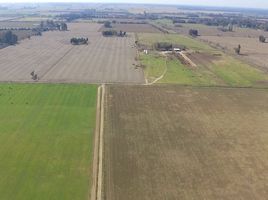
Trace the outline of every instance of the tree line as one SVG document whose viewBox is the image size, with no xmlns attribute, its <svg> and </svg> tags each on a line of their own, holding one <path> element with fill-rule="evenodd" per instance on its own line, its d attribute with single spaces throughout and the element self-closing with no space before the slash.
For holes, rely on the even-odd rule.
<svg viewBox="0 0 268 200">
<path fill-rule="evenodd" d="M 236 26 L 241 28 L 245 28 L 260 29 L 266 31 L 268 31 L 268 22 L 264 22 L 254 18 L 245 17 L 241 16 L 227 16 L 219 14 L 220 15 L 214 15 L 210 18 L 200 18 L 199 16 L 187 18 L 183 17 L 178 17 L 172 18 L 173 22 L 173 24 L 182 23 L 202 24 L 210 26 L 223 26 L 221 27 Z M 228 29 L 229 28 L 225 29 L 228 30 Z"/>
<path fill-rule="evenodd" d="M 4 32 L 0 39 L 0 42 L 6 44 L 10 45 L 14 45 L 16 44 L 18 40 L 18 36 L 17 35 L 12 33 L 12 31 L 6 31 L 8 32 Z"/>
<path fill-rule="evenodd" d="M 62 22 L 56 22 L 52 20 L 49 20 L 45 21 L 41 21 L 40 25 L 39 26 L 39 27 L 41 30 L 42 31 L 56 30 L 63 31 L 67 31 L 68 29 L 68 27 L 66 23 Z"/>
<path fill-rule="evenodd" d="M 113 36 L 124 37 L 128 34 L 125 32 L 120 30 L 118 33 L 116 30 L 104 30 L 103 32 L 102 30 L 102 35 L 105 36 Z"/>
</svg>

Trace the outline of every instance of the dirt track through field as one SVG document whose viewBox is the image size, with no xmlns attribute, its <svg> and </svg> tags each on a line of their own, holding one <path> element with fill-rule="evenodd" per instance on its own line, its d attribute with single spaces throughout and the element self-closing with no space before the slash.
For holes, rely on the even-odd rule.
<svg viewBox="0 0 268 200">
<path fill-rule="evenodd" d="M 52 64 L 50 68 L 49 66 L 49 68 L 45 73 L 41 74 L 42 75 L 38 77 L 41 79 L 53 69 L 58 63 L 64 59 L 64 57 L 65 57 L 71 52 L 73 48 L 71 48 L 67 51 L 65 52 L 67 53 L 63 53 L 65 54 L 58 59 L 60 60 L 57 60 L 53 65 Z"/>
<path fill-rule="evenodd" d="M 161 74 L 163 75 L 161 75 L 157 78 L 156 79 L 149 83 L 147 79 L 146 80 L 145 86 L 146 85 L 152 85 L 156 83 L 162 79 L 165 75 L 167 72 L 168 68 L 167 63 L 167 59 L 168 59 L 167 55 L 163 55 L 165 56 L 165 69 L 163 73 Z"/>
<path fill-rule="evenodd" d="M 97 108 L 96 121 L 95 136 L 94 140 L 93 165 L 92 183 L 91 194 L 89 199 L 92 200 L 102 200 L 102 182 L 103 174 L 102 176 L 103 168 L 103 133 L 104 113 L 104 104 L 105 98 L 104 100 L 105 94 L 105 85 L 101 85 L 103 86 L 99 86 L 98 91 Z"/>
<path fill-rule="evenodd" d="M 144 78 L 142 69 L 136 67 L 135 54 L 136 56 L 135 42 L 135 38 L 133 34 L 129 34 L 128 37 L 103 37 L 98 30 L 101 25 L 98 24 L 82 23 L 69 24 L 70 31 L 64 32 L 54 31 L 46 32 L 40 37 L 37 36 L 21 41 L 21 43 L 15 46 L 11 46 L 0 50 L 0 81 L 32 81 L 30 73 L 35 70 L 41 82 L 74 82 L 97 83 L 144 83 Z M 89 45 L 74 46 L 70 44 L 71 37 L 89 37 Z"/>
</svg>

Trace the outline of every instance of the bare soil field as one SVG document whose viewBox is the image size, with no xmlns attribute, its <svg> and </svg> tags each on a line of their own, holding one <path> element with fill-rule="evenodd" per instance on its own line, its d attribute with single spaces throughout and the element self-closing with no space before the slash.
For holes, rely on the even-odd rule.
<svg viewBox="0 0 268 200">
<path fill-rule="evenodd" d="M 221 56 L 221 54 L 213 54 L 205 53 L 195 52 L 191 52 L 186 54 L 188 58 L 199 65 L 203 65 L 204 66 L 208 65 L 213 64 L 213 61 L 220 60 Z"/>
<path fill-rule="evenodd" d="M 64 32 L 54 31 L 44 33 L 42 37 L 37 36 L 30 39 L 24 40 L 15 46 L 10 46 L 4 49 L 0 50 L 0 81 L 31 81 L 30 73 L 34 70 L 38 75 L 40 81 L 47 82 L 84 82 L 95 83 L 104 82 L 108 83 L 113 82 L 144 83 L 143 71 L 139 68 L 135 68 L 136 60 L 135 62 L 136 50 L 134 46 L 135 41 L 134 34 L 124 38 L 114 37 L 104 37 L 98 32 L 100 24 L 78 23 L 69 24 L 70 31 Z M 89 45 L 74 46 L 70 44 L 71 37 L 89 37 Z"/>
<path fill-rule="evenodd" d="M 147 200 L 178 199 L 182 200 L 195 199 L 205 199 L 209 200 L 222 199 L 228 200 L 239 199 L 247 200 L 258 199 L 265 199 L 268 195 L 268 159 L 267 155 L 268 147 L 268 90 L 262 89 L 199 88 L 170 86 L 108 86 L 106 90 L 105 122 L 104 135 L 104 199 L 115 200 Z"/>
<path fill-rule="evenodd" d="M 160 33 L 162 32 L 151 25 L 149 24 L 112 24 L 113 28 L 112 29 L 119 31 L 121 30 L 122 31 L 133 33 Z M 107 30 L 107 28 L 103 27 L 100 30 L 100 31 Z"/>
</svg>

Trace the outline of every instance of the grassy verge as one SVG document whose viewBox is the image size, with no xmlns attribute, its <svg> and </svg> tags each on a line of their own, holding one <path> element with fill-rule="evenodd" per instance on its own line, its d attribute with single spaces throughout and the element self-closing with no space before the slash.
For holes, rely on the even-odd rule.
<svg viewBox="0 0 268 200">
<path fill-rule="evenodd" d="M 33 199 L 44 200 L 50 199 L 65 200 L 76 200 L 87 199 L 89 192 L 92 140 L 95 122 L 96 86 L 82 85 L 44 84 L 0 84 L 0 178 L 0 199 L 25 200 Z"/>
</svg>

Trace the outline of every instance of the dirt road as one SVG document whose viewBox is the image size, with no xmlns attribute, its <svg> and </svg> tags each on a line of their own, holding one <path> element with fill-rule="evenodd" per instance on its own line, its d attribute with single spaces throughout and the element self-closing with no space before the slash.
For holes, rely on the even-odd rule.
<svg viewBox="0 0 268 200">
<path fill-rule="evenodd" d="M 89 199 L 92 200 L 102 200 L 102 183 L 103 173 L 102 175 L 103 169 L 103 133 L 104 113 L 104 104 L 105 98 L 104 100 L 105 94 L 105 86 L 104 84 L 101 86 L 99 86 L 98 91 L 97 107 L 96 122 L 95 134 L 94 145 L 93 167 L 92 178 L 92 183 L 91 194 Z"/>
</svg>

